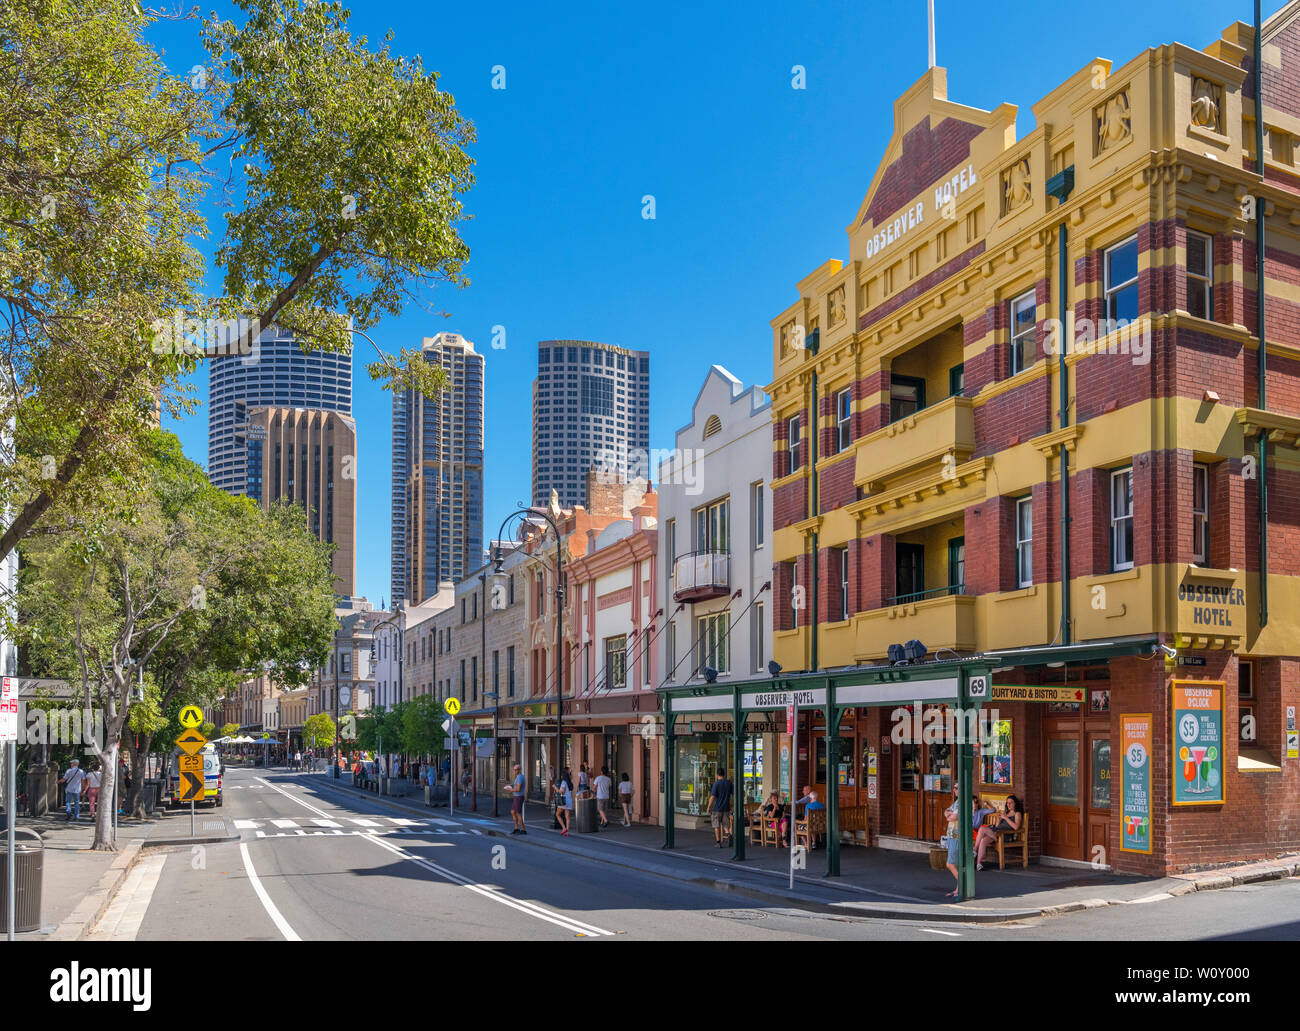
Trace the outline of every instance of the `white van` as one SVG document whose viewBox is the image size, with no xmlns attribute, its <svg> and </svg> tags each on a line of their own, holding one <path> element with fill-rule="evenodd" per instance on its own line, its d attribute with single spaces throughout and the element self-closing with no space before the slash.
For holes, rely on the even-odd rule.
<svg viewBox="0 0 1300 1031">
<path fill-rule="evenodd" d="M 202 801 L 210 803 L 215 807 L 221 807 L 223 803 L 222 781 L 223 777 L 223 767 L 215 745 L 210 743 L 204 746 L 201 751 L 204 767 L 204 796 Z M 169 787 L 169 805 L 175 807 L 185 804 L 178 801 L 179 789 L 179 772 L 178 759 L 181 751 L 178 747 L 173 753 L 170 763 L 168 783 Z"/>
</svg>

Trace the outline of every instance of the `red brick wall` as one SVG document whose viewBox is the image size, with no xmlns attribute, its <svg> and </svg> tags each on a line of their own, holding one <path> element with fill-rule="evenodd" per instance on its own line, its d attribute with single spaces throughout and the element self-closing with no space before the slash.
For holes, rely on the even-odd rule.
<svg viewBox="0 0 1300 1031">
<path fill-rule="evenodd" d="M 845 506 L 857 500 L 857 490 L 854 480 L 856 462 L 853 454 L 849 451 L 843 458 L 820 471 L 818 475 L 818 488 L 820 511 L 824 512 Z"/>
<path fill-rule="evenodd" d="M 966 509 L 964 518 L 966 547 L 965 581 L 966 593 L 978 595 L 1014 589 L 1015 501 L 1008 497 L 994 496 Z"/>
<path fill-rule="evenodd" d="M 850 555 L 850 595 L 856 612 L 882 608 L 895 593 L 896 581 L 895 556 L 895 538 L 885 533 L 855 540 Z"/>
<path fill-rule="evenodd" d="M 806 518 L 808 514 L 807 507 L 808 481 L 803 478 L 775 487 L 772 492 L 773 516 L 773 527 L 778 530 Z"/>
<path fill-rule="evenodd" d="M 973 415 L 976 445 L 974 455 L 978 457 L 996 453 L 1012 446 L 1013 442 L 1022 442 L 1049 431 L 1051 427 L 1049 380 L 1040 378 L 998 395 L 982 405 L 975 407 Z"/>
<path fill-rule="evenodd" d="M 952 174 L 955 167 L 970 156 L 970 143 L 982 130 L 979 125 L 945 117 L 933 130 L 928 115 L 903 136 L 900 156 L 883 173 L 862 221 L 878 225 L 939 180 Z M 926 209 L 931 210 L 932 204 L 927 202 Z"/>
<path fill-rule="evenodd" d="M 883 370 L 852 383 L 853 410 L 852 419 L 852 436 L 854 440 L 878 429 L 888 422 L 888 404 L 879 404 L 877 400 L 882 390 L 887 391 L 890 383 L 890 370 Z"/>
</svg>

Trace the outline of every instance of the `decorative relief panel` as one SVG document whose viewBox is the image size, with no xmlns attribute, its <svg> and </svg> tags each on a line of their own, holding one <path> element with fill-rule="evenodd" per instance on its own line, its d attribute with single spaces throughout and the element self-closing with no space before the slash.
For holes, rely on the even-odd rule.
<svg viewBox="0 0 1300 1031">
<path fill-rule="evenodd" d="M 836 327 L 846 319 L 846 303 L 845 286 L 842 284 L 829 294 L 827 307 L 828 313 L 828 327 Z"/>
<path fill-rule="evenodd" d="M 1206 78 L 1194 77 L 1192 86 L 1191 117 L 1192 124 L 1218 133 L 1222 132 L 1221 123 L 1222 87 Z"/>
<path fill-rule="evenodd" d="M 1021 159 L 1002 172 L 1001 178 L 1002 196 L 1002 214 L 1008 214 L 1028 204 L 1032 198 L 1032 183 L 1029 157 Z"/>
<path fill-rule="evenodd" d="M 1130 105 L 1127 89 L 1114 94 L 1094 110 L 1096 153 L 1099 154 L 1115 148 L 1130 138 L 1132 133 Z"/>
</svg>

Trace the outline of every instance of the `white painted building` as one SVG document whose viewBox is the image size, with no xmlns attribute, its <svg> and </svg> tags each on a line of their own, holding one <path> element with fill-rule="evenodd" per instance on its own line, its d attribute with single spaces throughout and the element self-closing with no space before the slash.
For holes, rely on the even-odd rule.
<svg viewBox="0 0 1300 1031">
<path fill-rule="evenodd" d="M 693 403 L 690 421 L 676 433 L 674 453 L 659 464 L 659 564 L 667 621 L 657 639 L 661 685 L 703 684 L 713 670 L 719 683 L 764 674 L 770 657 L 773 620 L 770 480 L 772 465 L 770 402 L 759 387 L 746 388 L 722 366 L 713 365 Z M 770 744 L 760 735 L 744 757 L 732 756 L 731 734 L 723 728 L 694 723 L 678 727 L 677 755 L 664 758 L 678 769 L 675 804 L 679 825 L 690 826 L 690 817 L 700 817 L 716 769 L 721 767 L 751 795 L 775 763 Z"/>
</svg>

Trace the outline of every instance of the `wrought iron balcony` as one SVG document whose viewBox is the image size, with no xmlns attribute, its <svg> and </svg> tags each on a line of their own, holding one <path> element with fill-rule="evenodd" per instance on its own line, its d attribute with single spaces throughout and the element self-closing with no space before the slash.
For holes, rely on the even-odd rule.
<svg viewBox="0 0 1300 1031">
<path fill-rule="evenodd" d="M 726 551 L 697 551 L 679 557 L 675 560 L 673 569 L 674 585 L 674 600 L 678 602 L 699 601 L 724 596 L 730 594 L 730 553 Z"/>
</svg>

